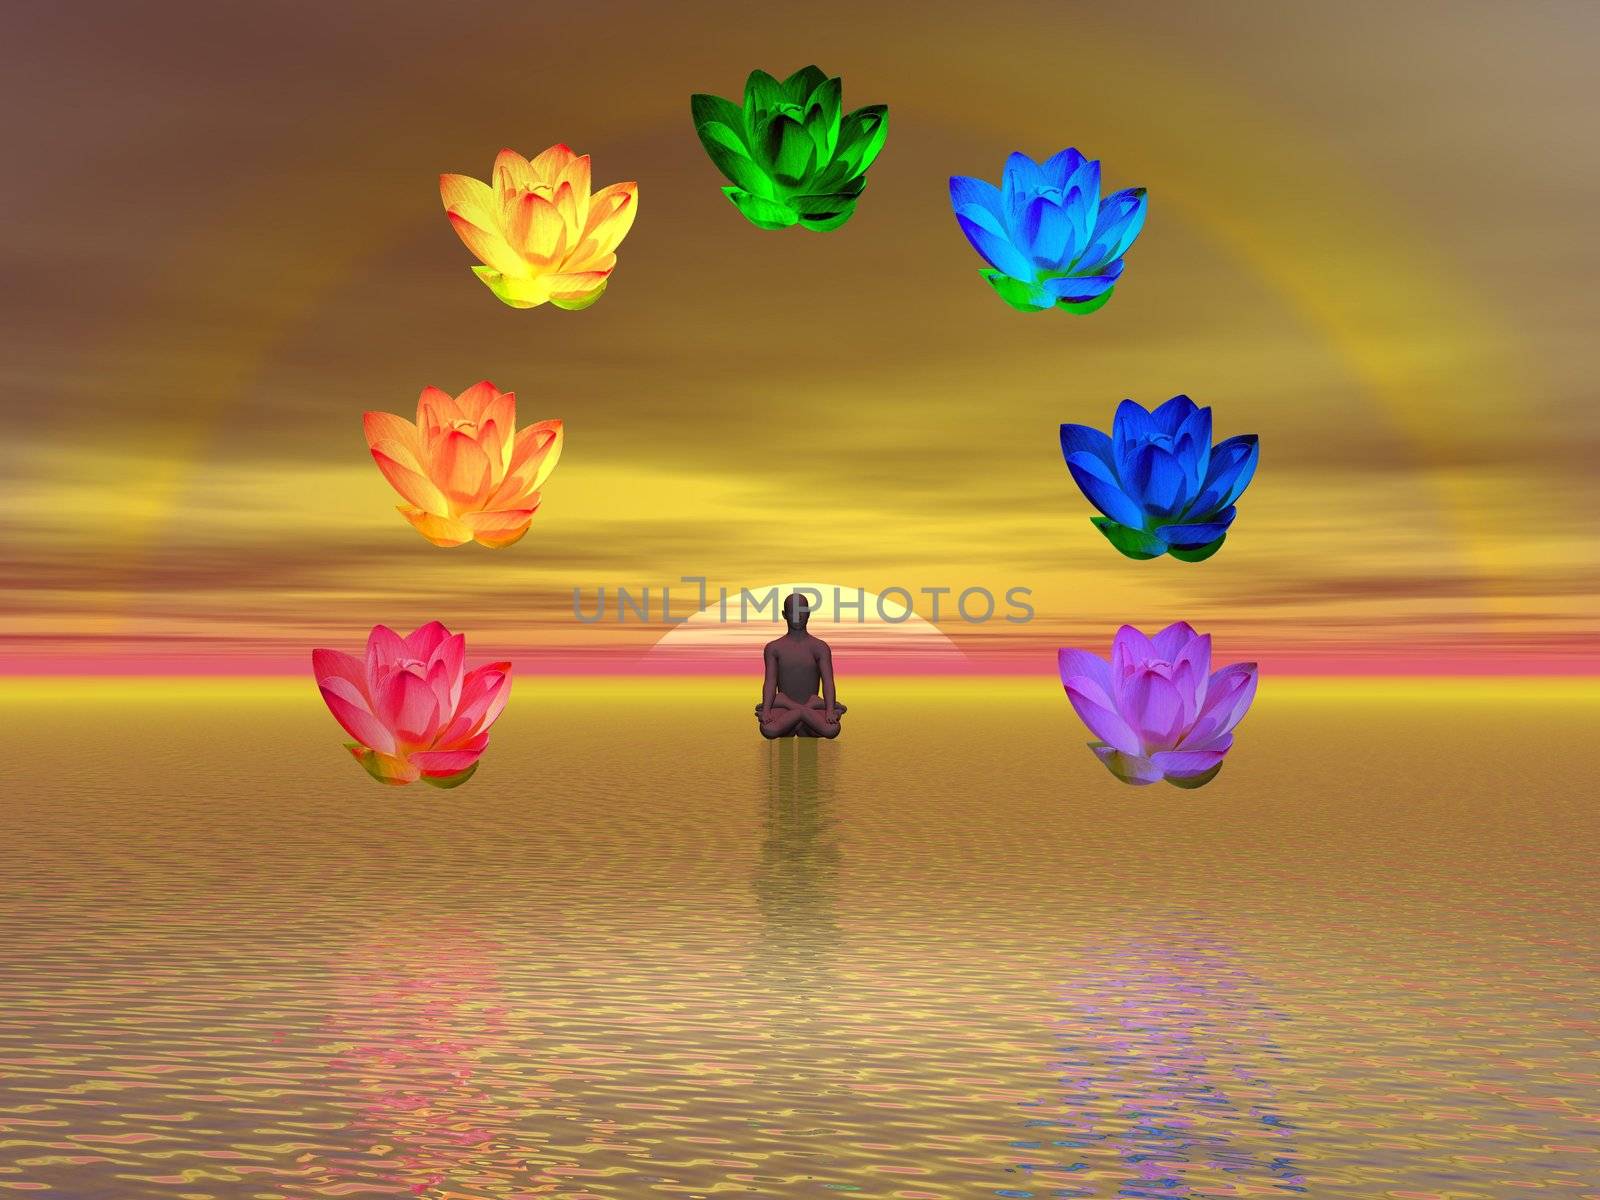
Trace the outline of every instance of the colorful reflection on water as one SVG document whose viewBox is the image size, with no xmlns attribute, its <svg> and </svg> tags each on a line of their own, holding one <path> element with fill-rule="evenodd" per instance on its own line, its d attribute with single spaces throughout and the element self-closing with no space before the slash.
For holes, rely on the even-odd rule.
<svg viewBox="0 0 1600 1200">
<path fill-rule="evenodd" d="M 6 694 L 4 720 L 32 748 L 0 821 L 0 1192 L 91 1200 L 277 1200 L 377 1196 L 453 1199 L 685 1197 L 1307 1197 L 1451 1200 L 1600 1196 L 1594 1049 L 1600 837 L 1580 778 L 1504 747 L 1581 743 L 1597 711 L 1590 692 L 1522 693 L 1515 704 L 1459 692 L 1270 691 L 1226 772 L 1202 792 L 1124 788 L 1081 753 L 1081 736 L 1056 687 L 852 683 L 850 730 L 839 741 L 760 742 L 750 729 L 748 688 L 664 683 L 625 691 L 546 680 L 508 714 L 478 777 L 457 792 L 414 797 L 373 786 L 325 737 L 325 715 L 299 691 Z M 217 771 L 217 746 L 249 770 Z"/>
<path fill-rule="evenodd" d="M 1028 1122 L 1038 1140 L 1018 1144 L 1021 1149 L 1040 1152 L 1040 1161 L 1024 1164 L 1031 1177 L 1053 1184 L 1056 1196 L 1096 1196 L 1100 1191 L 1072 1183 L 1072 1175 L 1099 1167 L 1125 1176 L 1115 1194 L 1149 1200 L 1196 1195 L 1194 1179 L 1221 1176 L 1258 1194 L 1308 1192 L 1298 1161 L 1294 1124 L 1286 1116 L 1270 1077 L 1293 1070 L 1275 1036 L 1276 1027 L 1290 1018 L 1263 1003 L 1261 984 L 1240 966 L 1224 944 L 1200 932 L 1176 928 L 1159 940 L 1138 937 L 1121 946 L 1106 946 L 1063 966 L 1062 1015 L 1057 1021 L 1058 1055 L 1048 1065 L 1061 1077 L 1060 1097 L 1037 1104 L 1048 1113 Z"/>
</svg>

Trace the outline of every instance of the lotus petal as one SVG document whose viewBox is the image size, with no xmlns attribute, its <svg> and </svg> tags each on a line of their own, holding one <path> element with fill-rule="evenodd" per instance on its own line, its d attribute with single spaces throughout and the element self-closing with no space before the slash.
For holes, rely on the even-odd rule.
<svg viewBox="0 0 1600 1200">
<path fill-rule="evenodd" d="M 1018 280 L 999 270 L 986 270 L 981 273 L 1003 300 L 1015 310 L 1029 312 L 1040 312 L 1055 307 L 1055 300 L 1040 283 Z"/>
<path fill-rule="evenodd" d="M 1118 779 L 1127 784 L 1138 786 L 1155 783 L 1162 778 L 1161 770 L 1149 759 L 1137 754 L 1123 752 L 1112 746 L 1101 743 L 1092 743 L 1091 748 L 1099 759 Z"/>
<path fill-rule="evenodd" d="M 1107 295 L 1122 273 L 1123 263 L 1115 262 L 1100 274 L 1055 277 L 1044 280 L 1044 285 L 1053 296 L 1064 303 L 1081 305 Z"/>
<path fill-rule="evenodd" d="M 1108 705 L 1100 688 L 1085 676 L 1074 676 L 1064 682 L 1064 689 L 1072 706 L 1086 726 L 1097 738 L 1129 754 L 1137 754 L 1143 752 L 1139 734 L 1117 709 Z"/>
<path fill-rule="evenodd" d="M 611 185 L 596 193 L 581 239 L 563 266 L 564 272 L 598 270 L 609 270 L 613 264 L 607 260 L 631 229 L 637 214 L 637 183 L 628 182 Z"/>
<path fill-rule="evenodd" d="M 1257 689 L 1258 673 L 1255 663 L 1237 663 L 1218 670 L 1208 681 L 1205 700 L 1195 721 L 1183 738 L 1180 748 L 1198 750 L 1211 749 L 1214 741 L 1231 732 L 1243 717 L 1253 701 Z"/>
<path fill-rule="evenodd" d="M 797 224 L 799 220 L 798 214 L 785 204 L 758 196 L 735 187 L 723 187 L 723 192 L 741 213 L 753 224 L 760 228 L 770 230 L 784 228 Z"/>
<path fill-rule="evenodd" d="M 846 218 L 854 212 L 859 196 L 858 192 L 844 191 L 831 193 L 797 194 L 789 197 L 786 203 L 800 215 L 802 224 L 811 221 L 831 221 L 842 216 Z"/>
<path fill-rule="evenodd" d="M 1176 438 L 1187 420 L 1200 411 L 1189 396 L 1180 394 L 1163 403 L 1150 413 L 1151 421 L 1158 430 L 1172 438 Z"/>
<path fill-rule="evenodd" d="M 451 224 L 463 242 L 482 263 L 493 270 L 503 273 L 515 274 L 525 269 L 527 264 L 500 229 L 480 227 L 454 211 L 447 215 Z"/>
<path fill-rule="evenodd" d="M 474 539 L 483 545 L 493 548 L 502 548 L 518 541 L 526 534 L 538 506 L 536 494 L 534 503 L 526 508 L 510 510 L 480 511 L 463 514 L 460 519 L 473 533 Z"/>
<path fill-rule="evenodd" d="M 481 764 L 475 761 L 470 767 L 458 773 L 446 775 L 430 775 L 425 773 L 421 775 L 422 782 L 440 789 L 451 789 L 459 786 L 471 778 Z"/>
<path fill-rule="evenodd" d="M 1172 678 L 1144 666 L 1123 682 L 1118 695 L 1119 710 L 1138 735 L 1142 746 L 1147 750 L 1171 748 L 1183 734 L 1185 727 L 1184 702 Z"/>
<path fill-rule="evenodd" d="M 1022 225 L 1028 206 L 1034 198 L 1049 187 L 1049 182 L 1038 163 L 1026 154 L 1014 151 L 1007 159 L 1003 170 L 1001 183 L 1002 209 L 1009 227 L 1015 229 Z"/>
<path fill-rule="evenodd" d="M 1170 557 L 1188 562 L 1200 562 L 1210 557 L 1220 549 L 1226 538 L 1225 534 L 1214 541 L 1198 547 L 1190 548 L 1172 547 L 1169 551 Z"/>
<path fill-rule="evenodd" d="M 1197 550 L 1224 537 L 1236 514 L 1236 508 L 1230 507 L 1215 515 L 1214 520 L 1208 522 L 1175 524 L 1157 527 L 1153 532 L 1169 547 L 1181 550 Z"/>
<path fill-rule="evenodd" d="M 1056 263 L 1077 265 L 1084 249 L 1089 243 L 1100 207 L 1100 162 L 1084 161 L 1074 172 L 1064 190 L 1062 205 L 1071 232 Z"/>
<path fill-rule="evenodd" d="M 319 690 L 329 710 L 342 727 L 363 746 L 388 753 L 395 749 L 395 738 L 384 722 L 368 709 L 366 701 L 347 680 L 329 679 L 323 681 Z"/>
<path fill-rule="evenodd" d="M 381 669 L 390 668 L 405 659 L 406 655 L 403 638 L 387 626 L 378 624 L 370 631 L 365 650 L 365 658 L 368 680 L 375 680 Z"/>
<path fill-rule="evenodd" d="M 953 208 L 958 215 L 965 215 L 996 234 L 1004 236 L 1000 191 L 994 185 L 984 180 L 968 177 L 954 176 L 949 179 L 950 198 Z M 981 217 L 980 213 L 988 216 L 987 221 Z"/>
<path fill-rule="evenodd" d="M 958 223 L 969 242 L 993 267 L 1014 279 L 1030 283 L 1034 280 L 1035 270 L 1029 258 L 1009 238 L 986 227 L 981 217 L 977 220 L 958 214 Z"/>
<path fill-rule="evenodd" d="M 448 776 L 465 771 L 475 766 L 481 757 L 482 750 L 417 751 L 410 756 L 411 762 L 421 770 L 424 776 Z"/>
<path fill-rule="evenodd" d="M 494 190 L 482 181 L 460 174 L 441 174 L 440 179 L 441 200 L 447 213 L 455 213 L 474 225 L 484 228 L 492 227 L 497 221 L 500 209 L 499 200 Z"/>
<path fill-rule="evenodd" d="M 852 217 L 857 209 L 854 200 L 837 212 L 823 215 L 802 214 L 799 218 L 798 225 L 813 232 L 826 232 L 840 227 Z"/>
<path fill-rule="evenodd" d="M 575 311 L 590 306 L 600 298 L 608 284 L 610 272 L 599 270 L 553 274 L 546 277 L 551 293 L 551 302 L 558 307 Z"/>
<path fill-rule="evenodd" d="M 782 82 L 780 86 L 785 98 L 796 105 L 802 103 L 814 94 L 817 89 L 828 83 L 828 78 L 822 70 L 813 64 L 799 69 Z"/>
<path fill-rule="evenodd" d="M 456 518 L 440 515 L 408 504 L 396 506 L 398 511 L 429 541 L 438 546 L 447 548 L 461 545 L 472 540 L 472 530 Z"/>
<path fill-rule="evenodd" d="M 1138 188 L 1117 192 L 1101 201 L 1094 229 L 1076 265 L 1093 272 L 1124 255 L 1142 230 L 1147 210 L 1146 189 Z"/>
<path fill-rule="evenodd" d="M 421 438 L 425 441 L 436 436 L 441 429 L 448 428 L 456 421 L 469 419 L 467 413 L 459 406 L 455 397 L 438 388 L 430 386 L 424 388 L 419 395 L 417 411 L 417 424 Z M 419 470 L 422 464 L 422 455 L 419 447 L 417 458 Z"/>
<path fill-rule="evenodd" d="M 1111 439 L 1104 433 L 1086 425 L 1064 423 L 1060 427 L 1060 442 L 1064 459 L 1070 459 L 1074 453 L 1088 453 L 1099 459 L 1110 471 L 1114 470 Z"/>
<path fill-rule="evenodd" d="M 1219 761 L 1207 770 L 1196 773 L 1179 773 L 1166 775 L 1166 782 L 1174 786 L 1186 789 L 1194 789 L 1205 785 L 1215 778 L 1222 768 L 1223 763 Z"/>
<path fill-rule="evenodd" d="M 383 451 L 375 448 L 370 452 L 381 472 L 395 490 L 413 506 L 423 510 L 443 512 L 447 510 L 447 502 L 442 492 L 422 473 L 402 465 Z"/>
<path fill-rule="evenodd" d="M 1060 301 L 1056 307 L 1077 315 L 1085 315 L 1093 312 L 1103 307 L 1110 300 L 1115 288 L 1109 288 L 1094 299 L 1082 302 Z"/>
<path fill-rule="evenodd" d="M 743 112 L 747 122 L 754 116 L 764 114 L 784 104 L 786 100 L 783 87 L 773 76 L 762 70 L 755 70 L 748 75 L 744 99 Z"/>
<path fill-rule="evenodd" d="M 312 653 L 313 674 L 320 685 L 334 679 L 341 679 L 352 685 L 363 706 L 367 706 L 366 694 L 367 678 L 365 663 L 346 653 L 324 649 L 314 649 Z"/>
<path fill-rule="evenodd" d="M 1234 503 L 1252 480 L 1259 458 L 1259 438 L 1251 433 L 1229 438 L 1213 447 L 1205 482 L 1188 511 L 1193 516 L 1204 517 Z"/>
<path fill-rule="evenodd" d="M 429 475 L 452 503 L 464 509 L 477 508 L 487 499 L 492 467 L 483 449 L 471 435 L 460 430 L 450 430 L 439 437 L 429 447 Z"/>
<path fill-rule="evenodd" d="M 821 81 L 809 94 L 805 103 L 805 127 L 815 146 L 817 163 L 827 163 L 835 153 L 841 128 L 842 98 L 842 81 L 835 77 Z"/>
<path fill-rule="evenodd" d="M 1025 212 L 1018 241 L 1031 258 L 1034 269 L 1048 271 L 1059 263 L 1074 233 L 1067 209 L 1047 197 L 1040 196 L 1030 201 Z"/>
<path fill-rule="evenodd" d="M 1118 406 L 1113 419 L 1112 438 L 1115 448 L 1119 472 L 1131 471 L 1134 456 L 1141 447 L 1151 442 L 1162 433 L 1146 409 L 1131 399 L 1125 399 Z"/>
<path fill-rule="evenodd" d="M 523 309 L 536 307 L 549 301 L 549 285 L 546 277 L 522 277 L 506 275 L 485 266 L 477 266 L 470 269 L 504 303 L 510 307 Z"/>
<path fill-rule="evenodd" d="M 443 624 L 437 621 L 432 621 L 421 626 L 411 634 L 402 639 L 402 644 L 408 657 L 428 662 L 450 636 L 449 632 Z"/>
<path fill-rule="evenodd" d="M 414 782 L 421 773 L 404 758 L 368 749 L 353 743 L 347 743 L 346 748 L 367 771 L 372 778 L 385 785 L 400 786 Z"/>
<path fill-rule="evenodd" d="M 1131 469 L 1119 473 L 1124 490 L 1138 502 L 1143 511 L 1159 518 L 1170 518 L 1183 509 L 1189 501 L 1189 477 L 1172 454 L 1158 445 L 1145 443 L 1133 456 Z"/>
<path fill-rule="evenodd" d="M 710 94 L 691 94 L 691 117 L 697 129 L 710 124 L 719 124 L 742 135 L 745 114 L 741 108 L 726 98 Z"/>
<path fill-rule="evenodd" d="M 479 668 L 467 674 L 463 682 L 461 701 L 455 718 L 463 724 L 463 731 L 455 736 L 466 736 L 481 733 L 489 728 L 502 712 L 509 698 L 511 683 L 511 664 L 502 662 Z"/>
<path fill-rule="evenodd" d="M 539 489 L 558 463 L 564 440 L 564 426 L 560 420 L 547 420 L 528 425 L 518 432 L 512 449 L 510 465 L 500 486 L 484 507 L 488 509 L 506 509 L 529 506 L 517 503 Z"/>
<path fill-rule="evenodd" d="M 555 266 L 564 256 L 568 245 L 569 223 L 553 201 L 536 193 L 529 192 L 522 195 L 512 204 L 507 219 L 504 240 L 529 263 L 539 267 Z M 515 262 L 509 267 L 484 257 L 485 264 L 513 274 L 525 267 Z"/>
<path fill-rule="evenodd" d="M 1080 152 L 1072 147 L 1061 151 L 1042 164 L 1041 170 L 1049 184 L 1061 191 L 1064 195 L 1070 180 L 1086 160 Z"/>
<path fill-rule="evenodd" d="M 1111 662 L 1113 677 L 1120 682 L 1129 678 L 1141 664 L 1160 657 L 1154 642 L 1134 626 L 1124 624 L 1117 631 L 1113 639 Z"/>
<path fill-rule="evenodd" d="M 1200 635 L 1186 622 L 1180 621 L 1168 626 L 1150 639 L 1153 654 L 1158 658 L 1175 665 L 1185 664 L 1193 668 L 1197 686 L 1202 687 L 1210 674 L 1210 660 L 1211 640 L 1210 635 Z"/>
<path fill-rule="evenodd" d="M 1108 465 L 1096 454 L 1080 451 L 1068 455 L 1067 465 L 1073 478 L 1088 499 L 1106 516 L 1123 525 L 1137 529 L 1143 525 L 1143 511 L 1137 502 L 1126 493 Z"/>
<path fill-rule="evenodd" d="M 1058 672 L 1065 688 L 1069 680 L 1077 680 L 1081 689 L 1103 707 L 1115 709 L 1114 698 L 1115 691 L 1110 664 L 1100 657 L 1080 649 L 1064 648 L 1058 651 Z M 1098 689 L 1098 694 L 1090 690 L 1091 686 Z"/>
<path fill-rule="evenodd" d="M 1167 782 L 1184 786 L 1184 782 L 1195 788 L 1215 778 L 1222 765 L 1222 755 L 1226 754 L 1226 750 L 1161 750 L 1149 757 L 1160 769 Z"/>
<path fill-rule="evenodd" d="M 420 469 L 420 431 L 414 423 L 395 414 L 379 412 L 366 412 L 363 416 L 363 432 L 370 448 L 386 442 L 391 443 L 395 449 L 390 453 L 397 459 L 412 469 Z"/>
<path fill-rule="evenodd" d="M 737 187 L 757 195 L 770 196 L 773 191 L 770 178 L 763 167 L 756 162 L 744 140 L 741 121 L 739 126 L 729 126 L 717 121 L 696 125 L 702 145 L 718 169 Z"/>
<path fill-rule="evenodd" d="M 1212 750 L 1206 751 L 1191 751 L 1174 750 L 1157 752 L 1151 759 L 1169 781 L 1186 777 L 1193 778 L 1202 775 L 1212 776 L 1222 760 L 1225 752 Z"/>
<path fill-rule="evenodd" d="M 536 187 L 539 181 L 531 169 L 528 160 L 515 151 L 508 148 L 500 151 L 493 164 L 490 183 L 494 191 L 502 196 L 531 190 Z"/>
<path fill-rule="evenodd" d="M 441 716 L 435 694 L 425 678 L 408 670 L 396 670 L 375 688 L 374 700 L 377 714 L 392 731 L 403 748 L 430 745 L 437 733 Z"/>
<path fill-rule="evenodd" d="M 842 118 L 837 144 L 836 160 L 844 170 L 844 178 L 854 178 L 867 171 L 881 152 L 886 141 L 888 129 L 888 109 L 886 105 L 868 105 L 854 111 Z"/>
<path fill-rule="evenodd" d="M 1140 560 L 1146 560 L 1158 557 L 1167 552 L 1165 544 L 1156 536 L 1141 529 L 1127 526 L 1106 517 L 1091 517 L 1091 522 L 1121 554 L 1129 558 Z"/>
<path fill-rule="evenodd" d="M 465 638 L 460 635 L 450 635 L 433 650 L 429 668 L 429 681 L 439 697 L 441 714 L 457 712 L 464 676 Z M 439 685 L 442 681 L 442 691 Z"/>
</svg>

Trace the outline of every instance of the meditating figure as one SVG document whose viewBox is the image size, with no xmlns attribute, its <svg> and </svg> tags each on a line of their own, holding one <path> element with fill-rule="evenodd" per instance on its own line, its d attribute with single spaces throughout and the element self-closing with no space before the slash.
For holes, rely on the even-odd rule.
<svg viewBox="0 0 1600 1200">
<path fill-rule="evenodd" d="M 840 732 L 840 717 L 847 709 L 837 702 L 829 644 L 806 631 L 811 608 L 805 595 L 796 591 L 784 599 L 782 611 L 788 627 L 787 633 L 766 644 L 764 651 L 765 676 L 762 702 L 755 710 L 763 737 L 770 739 L 788 736 L 835 738 Z"/>
</svg>

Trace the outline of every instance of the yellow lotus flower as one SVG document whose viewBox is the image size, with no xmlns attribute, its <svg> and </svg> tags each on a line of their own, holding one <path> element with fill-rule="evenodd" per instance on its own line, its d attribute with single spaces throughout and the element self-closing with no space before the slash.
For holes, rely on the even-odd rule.
<svg viewBox="0 0 1600 1200">
<path fill-rule="evenodd" d="M 419 398 L 416 424 L 392 413 L 365 412 L 363 429 L 373 457 L 386 479 L 408 502 L 396 507 L 426 538 L 437 546 L 452 547 L 472 541 L 494 548 L 508 546 L 524 536 L 540 503 L 539 488 L 556 466 L 564 440 L 561 420 L 546 420 L 515 430 L 515 393 L 502 393 L 486 380 L 453 397 L 436 387 L 424 388 Z"/>
<path fill-rule="evenodd" d="M 601 298 L 617 259 L 614 252 L 633 224 L 637 205 L 637 183 L 616 183 L 590 195 L 590 156 L 576 156 L 568 146 L 558 143 L 529 161 L 510 149 L 500 151 L 492 170 L 492 186 L 463 175 L 445 174 L 440 177 L 441 196 L 449 220 L 464 243 L 484 265 L 471 269 L 508 306 L 528 309 L 549 302 L 568 310 L 584 309 Z"/>
</svg>

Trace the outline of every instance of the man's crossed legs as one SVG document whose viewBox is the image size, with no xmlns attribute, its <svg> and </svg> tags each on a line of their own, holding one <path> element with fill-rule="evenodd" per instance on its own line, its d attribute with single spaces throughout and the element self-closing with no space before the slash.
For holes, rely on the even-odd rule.
<svg viewBox="0 0 1600 1200">
<path fill-rule="evenodd" d="M 759 705 L 755 708 L 763 737 L 773 739 L 788 736 L 838 737 L 841 727 L 838 717 L 847 711 L 845 705 L 836 703 L 834 707 L 834 719 L 830 722 L 821 696 L 813 696 L 802 704 L 781 692 L 777 692 L 770 711 Z"/>
</svg>

